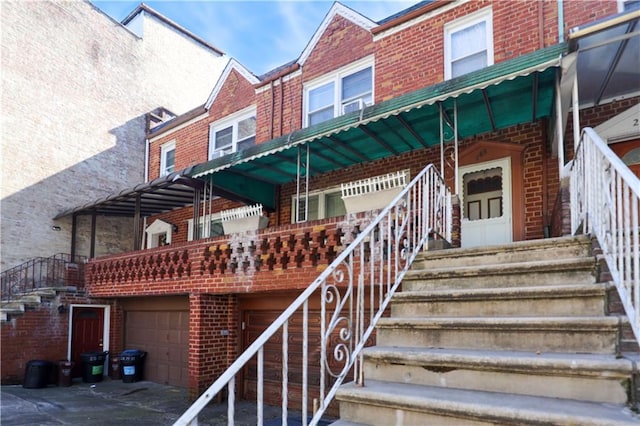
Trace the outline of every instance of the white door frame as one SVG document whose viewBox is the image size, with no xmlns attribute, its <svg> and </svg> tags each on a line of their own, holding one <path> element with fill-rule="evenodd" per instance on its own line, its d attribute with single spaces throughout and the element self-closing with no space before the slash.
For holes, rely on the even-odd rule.
<svg viewBox="0 0 640 426">
<path fill-rule="evenodd" d="M 459 168 L 459 175 L 460 198 L 461 242 L 461 247 L 469 247 L 513 242 L 513 223 L 512 188 L 511 157 L 504 157 L 495 160 L 467 165 Z M 464 174 L 500 167 L 502 171 L 503 207 L 503 216 L 499 218 L 470 221 L 464 219 L 466 205 L 464 197 Z M 489 242 L 485 239 L 486 234 L 494 235 L 495 239 Z M 499 233 L 492 233 L 491 228 L 504 231 Z"/>
</svg>

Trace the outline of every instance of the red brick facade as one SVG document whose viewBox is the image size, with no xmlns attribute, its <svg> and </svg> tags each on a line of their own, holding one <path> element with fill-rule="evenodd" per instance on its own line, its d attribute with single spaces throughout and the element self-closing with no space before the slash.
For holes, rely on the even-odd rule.
<svg viewBox="0 0 640 426">
<path fill-rule="evenodd" d="M 187 221 L 192 218 L 192 208 L 174 211 L 157 217 L 178 226 L 170 246 L 112 256 L 92 261 L 87 267 L 87 291 L 90 296 L 114 301 L 111 316 L 111 348 L 123 349 L 125 315 L 117 301 L 119 297 L 140 296 L 189 295 L 189 383 L 191 395 L 196 397 L 236 358 L 240 348 L 238 298 L 243 293 L 304 289 L 335 257 L 343 245 L 347 219 L 341 218 L 291 225 L 292 198 L 296 190 L 294 182 L 279 188 L 279 207 L 270 217 L 269 228 L 253 235 L 231 239 L 224 237 L 188 242 Z M 374 57 L 374 99 L 377 103 L 444 81 L 444 25 L 457 19 L 487 8 L 492 9 L 494 62 L 502 62 L 558 43 L 558 2 L 554 0 L 536 1 L 501 1 L 475 0 L 455 6 L 443 1 L 441 7 L 425 6 L 423 15 L 415 11 L 413 20 L 400 18 L 384 24 L 384 29 L 366 29 L 338 13 L 326 26 L 303 63 L 292 65 L 254 85 L 235 67 L 229 72 L 211 105 L 203 115 L 175 128 L 170 127 L 151 138 L 149 156 L 149 178 L 153 179 L 159 175 L 161 145 L 176 142 L 175 170 L 208 161 L 210 124 L 251 106 L 256 107 L 256 143 L 262 143 L 300 129 L 303 124 L 303 92 L 304 84 L 363 58 Z M 551 151 L 546 119 L 460 140 L 461 153 L 485 142 L 510 144 L 519 152 L 517 167 L 522 194 L 521 227 L 515 234 L 523 239 L 534 239 L 561 232 L 556 199 L 560 188 L 557 159 Z M 439 146 L 347 168 L 310 179 L 310 190 L 316 190 L 387 172 L 410 169 L 412 177 L 430 163 L 440 164 Z M 616 13 L 616 1 L 564 1 L 565 35 L 570 28 Z M 581 112 L 584 125 L 596 124 L 637 102 L 637 98 Z M 213 203 L 215 211 L 238 206 L 234 202 L 218 199 Z M 65 344 L 41 356 L 63 357 Z M 452 186 L 454 170 L 448 162 L 444 177 Z M 454 240 L 460 241 L 460 229 L 456 227 Z M 66 341 L 65 330 L 61 332 L 56 338 Z M 458 204 L 455 213 L 459 223 L 460 209 Z M 3 326 L 2 339 L 9 331 Z"/>
</svg>

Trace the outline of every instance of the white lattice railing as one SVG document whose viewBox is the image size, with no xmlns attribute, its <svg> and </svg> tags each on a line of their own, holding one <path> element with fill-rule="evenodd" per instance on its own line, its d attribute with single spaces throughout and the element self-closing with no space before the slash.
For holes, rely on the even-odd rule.
<svg viewBox="0 0 640 426">
<path fill-rule="evenodd" d="M 233 209 L 225 210 L 220 211 L 220 215 L 223 222 L 257 216 L 261 216 L 263 213 L 263 208 L 262 204 L 258 204 L 250 206 L 245 206 Z"/>
<path fill-rule="evenodd" d="M 596 133 L 592 128 L 585 128 L 577 148 L 571 169 L 571 195 L 572 233 L 581 231 L 596 236 L 636 337 L 640 341 L 640 260 L 639 227 L 640 181 Z"/>
<path fill-rule="evenodd" d="M 403 171 L 391 173 L 384 175 L 376 176 L 356 181 L 341 184 L 341 190 L 343 199 L 395 188 L 403 188 L 406 184 L 406 173 Z"/>
<path fill-rule="evenodd" d="M 197 424 L 197 416 L 204 407 L 226 388 L 229 425 L 234 424 L 236 385 L 238 375 L 245 371 L 244 382 L 255 380 L 257 424 L 263 424 L 265 357 L 274 353 L 265 353 L 265 344 L 281 345 L 281 355 L 274 356 L 282 365 L 274 372 L 271 358 L 269 369 L 270 377 L 277 372 L 281 377 L 282 425 L 286 425 L 289 411 L 301 413 L 303 424 L 317 424 L 333 399 L 339 387 L 348 376 L 363 384 L 361 349 L 369 344 L 376 323 L 387 307 L 392 296 L 418 253 L 426 247 L 430 238 L 443 238 L 451 242 L 451 195 L 433 165 L 429 165 L 416 176 L 404 190 L 367 225 L 337 257 L 306 289 L 234 362 L 199 398 L 177 421 L 175 425 Z M 302 341 L 289 337 L 289 322 L 294 319 L 302 324 Z M 320 298 L 319 325 L 317 313 L 310 314 L 310 303 Z M 301 378 L 295 384 L 296 391 L 289 393 L 290 377 Z M 256 377 L 246 377 L 252 369 L 256 371 Z M 319 329 L 319 336 L 312 336 L 314 329 Z"/>
</svg>

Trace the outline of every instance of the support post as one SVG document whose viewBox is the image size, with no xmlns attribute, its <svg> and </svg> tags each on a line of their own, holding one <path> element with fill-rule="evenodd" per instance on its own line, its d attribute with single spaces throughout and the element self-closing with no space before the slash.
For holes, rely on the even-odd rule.
<svg viewBox="0 0 640 426">
<path fill-rule="evenodd" d="M 95 209 L 92 213 L 91 222 L 91 231 L 90 252 L 90 258 L 94 258 L 95 256 L 96 233 L 96 227 L 97 215 Z"/>
<path fill-rule="evenodd" d="M 580 130 L 579 107 L 578 79 L 577 76 L 578 71 L 577 68 L 574 75 L 572 91 L 572 108 L 573 112 L 572 116 L 573 120 L 574 150 L 577 148 L 580 138 Z"/>
<path fill-rule="evenodd" d="M 564 157 L 564 145 L 563 134 L 564 132 L 562 122 L 562 107 L 560 87 L 560 76 L 558 72 L 556 75 L 555 94 L 556 106 L 556 136 L 557 140 L 558 154 L 559 176 L 562 176 L 562 171 L 563 171 L 565 162 Z"/>
<path fill-rule="evenodd" d="M 134 221 L 133 228 L 134 238 L 133 245 L 134 250 L 140 250 L 141 246 L 141 196 L 138 192 L 136 195 L 134 217 Z"/>
<path fill-rule="evenodd" d="M 75 258 L 76 254 L 76 245 L 77 223 L 77 214 L 74 213 L 72 216 L 71 233 L 71 246 L 70 250 L 71 260 L 73 262 Z"/>
</svg>

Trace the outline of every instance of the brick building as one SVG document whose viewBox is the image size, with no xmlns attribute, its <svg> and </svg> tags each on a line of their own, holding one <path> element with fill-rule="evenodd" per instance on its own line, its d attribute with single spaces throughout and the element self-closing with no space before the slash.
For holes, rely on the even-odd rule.
<svg viewBox="0 0 640 426">
<path fill-rule="evenodd" d="M 134 347 L 149 351 L 146 374 L 151 380 L 189 387 L 193 396 L 200 394 L 338 255 L 374 215 L 369 211 L 350 210 L 341 197 L 341 184 L 392 174 L 408 181 L 433 163 L 455 195 L 460 216 L 454 221 L 452 244 L 470 247 L 532 240 L 571 233 L 564 224 L 562 170 L 573 154 L 571 115 L 559 105 L 572 96 L 563 92 L 562 77 L 570 68 L 565 59 L 576 53 L 568 30 L 624 12 L 625 2 L 596 1 L 582 2 L 433 1 L 421 3 L 377 23 L 337 2 L 332 6 L 298 59 L 258 77 L 234 60 L 229 61 L 204 104 L 160 126 L 149 133 L 149 182 L 119 196 L 110 196 L 62 213 L 63 217 L 87 215 L 91 210 L 107 215 L 125 211 L 140 217 L 132 243 L 138 250 L 90 260 L 86 273 L 88 295 L 103 301 L 100 313 L 112 352 Z M 609 141 L 625 149 L 618 154 L 634 167 L 639 135 L 633 124 L 638 104 L 638 87 L 631 76 L 630 85 L 613 94 L 604 88 L 596 100 L 586 93 L 580 111 L 580 125 L 613 129 Z M 269 222 L 241 233 L 229 233 L 224 214 L 230 210 L 257 203 Z M 277 379 L 266 379 L 271 403 L 280 399 Z M 239 386 L 240 397 L 251 397 L 255 389 L 249 378 Z M 308 309 L 319 317 L 320 299 L 312 297 Z M 288 331 L 295 341 L 302 333 L 297 322 Z M 613 121 L 631 122 L 631 133 L 620 132 L 624 125 L 612 125 Z"/>
</svg>

